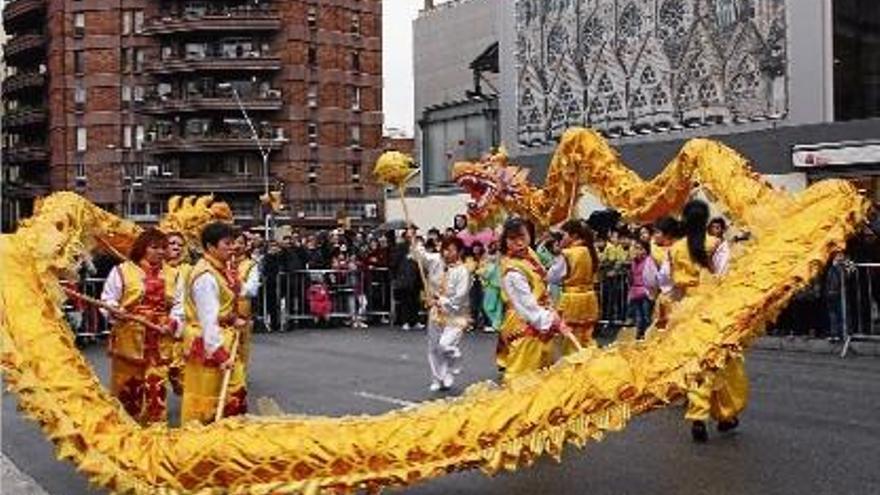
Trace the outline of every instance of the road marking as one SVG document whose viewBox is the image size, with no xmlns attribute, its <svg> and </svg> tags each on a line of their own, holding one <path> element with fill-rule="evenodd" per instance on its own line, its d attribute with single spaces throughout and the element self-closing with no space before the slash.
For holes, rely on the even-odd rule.
<svg viewBox="0 0 880 495">
<path fill-rule="evenodd" d="M 365 398 L 393 404 L 405 407 L 411 407 L 416 405 L 416 403 L 409 401 L 383 395 L 370 393 L 365 391 L 360 391 L 355 393 L 355 395 Z"/>
</svg>

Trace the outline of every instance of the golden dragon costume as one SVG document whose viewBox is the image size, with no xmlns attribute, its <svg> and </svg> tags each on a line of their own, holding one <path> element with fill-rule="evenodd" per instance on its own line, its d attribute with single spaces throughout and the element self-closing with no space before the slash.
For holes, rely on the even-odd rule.
<svg viewBox="0 0 880 495">
<path fill-rule="evenodd" d="M 502 386 L 479 382 L 457 399 L 433 402 L 376 416 L 330 417 L 289 416 L 228 418 L 207 427 L 191 425 L 175 430 L 162 425 L 140 428 L 106 391 L 76 347 L 59 310 L 58 272 L 67 268 L 98 239 L 122 243 L 133 235 L 133 227 L 73 194 L 64 192 L 49 197 L 15 234 L 0 236 L 0 332 L 5 383 L 17 396 L 21 410 L 36 421 L 55 445 L 58 457 L 72 462 L 96 484 L 117 492 L 151 494 L 196 493 L 252 494 L 342 492 L 407 484 L 465 469 L 480 469 L 490 474 L 531 464 L 540 455 L 560 456 L 567 441 L 580 446 L 623 428 L 631 417 L 680 400 L 694 378 L 715 372 L 736 356 L 778 315 L 792 295 L 806 284 L 866 218 L 867 202 L 845 181 L 822 181 L 796 196 L 772 189 L 748 168 L 746 160 L 721 144 L 704 140 L 691 141 L 658 178 L 646 183 L 624 167 L 605 142 L 595 133 L 576 129 L 566 134 L 554 159 L 556 173 L 582 169 L 581 176 L 609 204 L 637 218 L 652 218 L 681 206 L 696 181 L 716 195 L 733 217 L 755 233 L 724 279 L 701 285 L 670 313 L 668 331 L 652 336 L 646 344 L 631 342 L 573 355 L 550 368 L 519 377 Z"/>
</svg>

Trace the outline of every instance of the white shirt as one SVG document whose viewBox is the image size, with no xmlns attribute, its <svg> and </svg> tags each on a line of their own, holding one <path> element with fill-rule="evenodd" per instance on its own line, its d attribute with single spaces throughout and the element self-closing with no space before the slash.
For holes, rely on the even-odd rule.
<svg viewBox="0 0 880 495">
<path fill-rule="evenodd" d="M 255 264 L 251 269 L 248 274 L 246 279 L 242 285 L 240 293 L 240 296 L 248 298 L 256 297 L 260 287 L 260 274 L 261 268 L 259 264 Z"/>
<path fill-rule="evenodd" d="M 120 268 L 121 265 L 117 265 L 110 272 L 105 280 L 100 298 L 102 302 L 119 310 L 124 290 L 124 283 Z M 183 330 L 184 315 L 182 301 L 182 284 L 180 281 L 175 291 L 174 299 L 169 315 L 171 319 L 176 321 L 177 326 L 175 337 L 179 338 L 182 334 Z M 107 309 L 101 308 L 100 311 L 107 320 L 112 324 L 114 320 L 113 316 Z M 141 270 L 139 271 L 143 281 L 146 277 L 146 274 Z"/>
<path fill-rule="evenodd" d="M 541 306 L 538 302 L 525 275 L 516 270 L 507 270 L 502 279 L 502 288 L 507 296 L 510 303 L 516 312 L 530 325 L 541 332 L 547 332 L 559 318 L 553 309 Z"/>
<path fill-rule="evenodd" d="M 547 273 L 547 282 L 552 285 L 562 285 L 568 273 L 568 264 L 566 258 L 560 254 L 555 257 Z"/>
<path fill-rule="evenodd" d="M 207 355 L 211 355 L 222 346 L 222 337 L 219 324 L 219 313 L 220 309 L 219 298 L 220 291 L 215 277 L 209 272 L 205 272 L 197 277 L 193 282 L 191 294 L 196 311 L 199 324 L 202 330 L 202 337 Z"/>
<path fill-rule="evenodd" d="M 465 265 L 460 262 L 452 266 L 447 267 L 440 254 L 427 252 L 422 245 L 414 246 L 413 254 L 423 265 L 426 270 L 432 295 L 437 297 L 444 317 L 452 319 L 466 320 L 470 318 L 470 304 L 471 274 Z"/>
</svg>

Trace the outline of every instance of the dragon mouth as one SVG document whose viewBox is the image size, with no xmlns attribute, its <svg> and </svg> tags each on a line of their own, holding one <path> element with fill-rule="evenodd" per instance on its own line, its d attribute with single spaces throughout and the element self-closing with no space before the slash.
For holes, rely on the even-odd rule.
<svg viewBox="0 0 880 495">
<path fill-rule="evenodd" d="M 468 203 L 468 213 L 475 216 L 485 212 L 487 208 L 497 196 L 497 189 L 491 184 L 474 175 L 464 175 L 456 179 L 459 186 L 463 189 L 470 195 L 471 199 Z"/>
</svg>

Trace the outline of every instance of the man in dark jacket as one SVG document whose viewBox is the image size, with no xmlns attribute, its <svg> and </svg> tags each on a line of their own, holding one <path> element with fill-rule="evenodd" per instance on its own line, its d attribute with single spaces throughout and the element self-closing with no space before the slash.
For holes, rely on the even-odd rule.
<svg viewBox="0 0 880 495">
<path fill-rule="evenodd" d="M 418 266 L 410 254 L 411 241 L 415 235 L 415 228 L 410 228 L 397 242 L 393 251 L 391 267 L 399 308 L 399 316 L 398 320 L 403 330 L 409 330 L 414 327 L 425 328 L 419 319 L 422 306 L 421 298 L 422 282 Z"/>
</svg>

